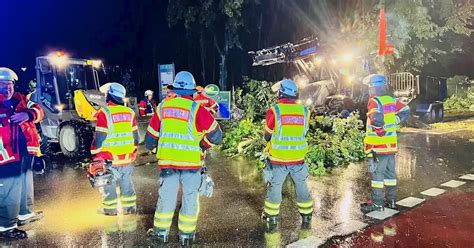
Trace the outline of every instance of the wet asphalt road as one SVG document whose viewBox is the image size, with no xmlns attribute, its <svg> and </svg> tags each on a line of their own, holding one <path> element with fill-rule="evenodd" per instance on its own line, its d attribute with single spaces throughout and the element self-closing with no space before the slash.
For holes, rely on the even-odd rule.
<svg viewBox="0 0 474 248">
<path fill-rule="evenodd" d="M 369 180 L 365 163 L 352 164 L 345 168 L 337 168 L 323 178 L 313 178 L 308 182 L 315 202 L 315 212 L 312 231 L 305 233 L 299 231 L 300 219 L 295 202 L 293 186 L 288 182 L 284 188 L 284 200 L 281 211 L 280 237 L 276 240 L 265 235 L 261 219 L 262 206 L 265 195 L 265 187 L 253 165 L 241 158 L 227 159 L 214 152 L 208 158 L 208 166 L 216 184 L 215 194 L 212 199 L 201 198 L 201 210 L 198 223 L 197 244 L 207 246 L 245 246 L 286 245 L 310 235 L 327 239 L 331 234 L 331 228 L 337 225 L 355 220 L 365 220 L 359 209 L 359 203 L 368 200 L 370 192 Z M 101 204 L 100 193 L 91 188 L 83 170 L 70 165 L 61 166 L 35 178 L 35 209 L 44 211 L 45 216 L 43 220 L 25 227 L 29 235 L 29 240 L 0 244 L 5 245 L 48 247 L 61 247 L 82 246 L 86 247 L 147 246 L 158 246 L 146 238 L 146 230 L 152 226 L 158 190 L 158 172 L 153 164 L 137 166 L 134 175 L 134 181 L 137 193 L 138 214 L 133 216 L 121 216 L 113 217 L 98 215 L 97 210 Z M 400 152 L 398 156 L 399 199 L 409 196 L 472 171 L 474 160 L 474 144 L 468 140 L 474 138 L 474 133 L 453 133 L 448 135 L 402 134 L 400 138 Z M 177 246 L 177 228 L 175 219 L 172 230 L 170 246 Z M 139 164 L 153 160 L 152 156 L 140 159 Z"/>
</svg>

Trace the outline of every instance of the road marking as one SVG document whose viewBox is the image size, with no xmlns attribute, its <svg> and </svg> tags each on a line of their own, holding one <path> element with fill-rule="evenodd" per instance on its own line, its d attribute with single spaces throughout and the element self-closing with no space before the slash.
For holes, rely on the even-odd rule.
<svg viewBox="0 0 474 248">
<path fill-rule="evenodd" d="M 330 228 L 331 231 L 335 233 L 334 234 L 333 236 L 344 236 L 353 233 L 366 227 L 369 224 L 355 220 L 349 220 L 349 221 L 338 224 Z"/>
<path fill-rule="evenodd" d="M 318 247 L 326 242 L 327 241 L 322 239 L 315 237 L 317 236 L 310 236 L 310 237 L 303 239 L 297 241 L 286 246 L 286 247 L 290 248 L 309 247 Z"/>
<path fill-rule="evenodd" d="M 406 198 L 401 200 L 395 203 L 398 205 L 405 207 L 410 207 L 410 208 L 415 206 L 425 201 L 425 199 L 413 197 L 408 197 Z"/>
<path fill-rule="evenodd" d="M 421 193 L 421 194 L 429 196 L 437 196 L 445 192 L 445 190 L 443 189 L 435 188 L 431 188 L 422 192 Z"/>
<path fill-rule="evenodd" d="M 456 180 L 451 180 L 447 182 L 440 185 L 443 186 L 452 188 L 456 188 L 464 184 L 465 184 L 465 182 Z"/>
<path fill-rule="evenodd" d="M 461 179 L 474 181 L 474 174 L 467 174 L 465 175 L 464 175 L 460 177 L 459 178 Z"/>
<path fill-rule="evenodd" d="M 445 131 L 440 131 L 442 130 L 436 131 L 436 129 L 428 130 L 406 130 L 400 132 L 402 133 L 418 133 L 423 134 L 438 135 L 442 135 L 457 132 L 463 131 L 467 131 L 469 129 L 464 128 L 462 129 L 453 130 Z"/>
<path fill-rule="evenodd" d="M 388 208 L 385 208 L 384 211 L 373 211 L 365 215 L 367 216 L 375 219 L 382 220 L 386 219 L 398 213 L 399 211 Z"/>
</svg>

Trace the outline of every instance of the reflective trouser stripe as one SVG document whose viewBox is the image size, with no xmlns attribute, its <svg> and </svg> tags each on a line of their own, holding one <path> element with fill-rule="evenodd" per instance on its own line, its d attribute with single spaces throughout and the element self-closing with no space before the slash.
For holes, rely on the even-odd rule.
<svg viewBox="0 0 474 248">
<path fill-rule="evenodd" d="M 384 185 L 387 186 L 396 186 L 397 184 L 397 180 L 395 179 L 384 179 Z"/>
<path fill-rule="evenodd" d="M 307 201 L 309 202 L 297 202 L 298 207 L 301 214 L 311 214 L 313 211 L 313 205 L 312 201 Z"/>
<path fill-rule="evenodd" d="M 117 208 L 117 204 L 118 200 L 116 199 L 112 199 L 114 200 L 103 201 L 103 208 L 106 209 L 115 209 Z"/>
<path fill-rule="evenodd" d="M 265 202 L 264 212 L 269 215 L 274 216 L 279 214 L 280 206 L 280 204 L 278 203 L 273 203 L 266 201 Z"/>
<path fill-rule="evenodd" d="M 195 231 L 197 223 L 197 216 L 187 216 L 180 214 L 179 215 L 178 228 L 181 232 L 190 233 Z"/>
<path fill-rule="evenodd" d="M 121 199 L 121 203 L 123 208 L 130 207 L 135 207 L 136 205 L 136 195 L 131 195 L 133 196 L 122 196 Z"/>
<path fill-rule="evenodd" d="M 372 181 L 371 183 L 371 187 L 374 188 L 383 188 L 384 184 L 384 182 L 382 181 Z"/>
<path fill-rule="evenodd" d="M 160 229 L 169 229 L 172 223 L 172 217 L 173 219 L 174 212 L 170 212 L 166 213 L 155 212 L 154 219 L 154 227 Z"/>
</svg>

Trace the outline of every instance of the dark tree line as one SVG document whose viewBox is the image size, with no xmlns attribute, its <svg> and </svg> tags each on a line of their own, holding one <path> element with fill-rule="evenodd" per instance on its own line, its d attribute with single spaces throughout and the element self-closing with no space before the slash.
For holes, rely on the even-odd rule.
<svg viewBox="0 0 474 248">
<path fill-rule="evenodd" d="M 145 0 L 135 1 L 129 0 L 124 2 L 121 18 L 116 23 L 114 32 L 106 32 L 98 38 L 114 52 L 109 61 L 134 69 L 134 77 L 142 91 L 148 88 L 157 89 L 157 64 L 174 62 L 177 70 L 189 70 L 194 74 L 199 84 L 215 83 L 226 89 L 241 84 L 243 75 L 256 79 L 277 80 L 285 76 L 289 76 L 294 68 L 290 65 L 283 64 L 266 67 L 252 67 L 248 51 L 297 40 L 313 35 L 317 36 L 321 42 L 338 46 L 356 41 L 360 44 L 367 44 L 364 48 L 368 54 L 376 47 L 378 31 L 378 12 L 381 6 L 379 0 L 330 1 L 294 0 L 175 0 L 166 1 Z M 472 65 L 473 39 L 471 35 L 473 8 L 470 0 L 402 0 L 386 2 L 385 7 L 387 13 L 390 38 L 395 46 L 396 54 L 385 63 L 393 70 L 431 71 L 448 76 L 459 72 L 459 63 Z"/>
</svg>

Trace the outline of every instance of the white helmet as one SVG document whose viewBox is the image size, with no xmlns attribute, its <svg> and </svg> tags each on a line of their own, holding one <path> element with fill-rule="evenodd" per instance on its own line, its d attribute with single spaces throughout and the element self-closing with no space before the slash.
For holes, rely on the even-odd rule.
<svg viewBox="0 0 474 248">
<path fill-rule="evenodd" d="M 151 90 L 146 90 L 144 94 L 146 96 L 153 96 L 154 92 Z"/>
<path fill-rule="evenodd" d="M 0 80 L 3 81 L 14 81 L 12 82 L 18 81 L 18 77 L 16 73 L 12 70 L 8 68 L 4 67 L 0 67 Z"/>
<path fill-rule="evenodd" d="M 109 94 L 121 99 L 125 98 L 126 94 L 126 90 L 124 86 L 118 83 L 114 82 L 113 82 L 109 84 L 108 94 Z"/>
</svg>

